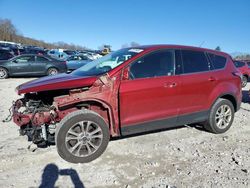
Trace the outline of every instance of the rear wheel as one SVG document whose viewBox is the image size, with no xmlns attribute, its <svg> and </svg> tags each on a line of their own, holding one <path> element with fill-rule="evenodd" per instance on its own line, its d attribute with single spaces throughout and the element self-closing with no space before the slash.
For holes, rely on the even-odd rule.
<svg viewBox="0 0 250 188">
<path fill-rule="evenodd" d="M 247 84 L 248 80 L 247 76 L 243 76 L 242 79 L 242 87 L 245 87 Z"/>
<path fill-rule="evenodd" d="M 109 134 L 109 130 L 107 125 L 103 118 L 96 113 L 92 111 L 86 110 L 81 111 L 76 111 L 71 113 L 65 117 L 57 128 L 56 133 L 56 137 L 55 137 L 58 154 L 65 160 L 72 163 L 86 163 L 96 159 L 104 152 L 108 144 L 110 135 Z"/>
<path fill-rule="evenodd" d="M 49 68 L 47 72 L 47 75 L 54 75 L 58 74 L 58 70 L 55 68 Z"/>
<path fill-rule="evenodd" d="M 8 78 L 8 73 L 6 69 L 5 68 L 1 68 L 0 66 L 0 79 L 4 79 Z"/>
<path fill-rule="evenodd" d="M 233 104 L 229 101 L 230 100 L 220 98 L 220 99 L 217 100 L 212 107 L 210 112 L 208 121 L 205 123 L 204 128 L 213 133 L 218 134 L 226 132 L 231 126 L 234 119 L 234 113 L 235 113 Z"/>
</svg>

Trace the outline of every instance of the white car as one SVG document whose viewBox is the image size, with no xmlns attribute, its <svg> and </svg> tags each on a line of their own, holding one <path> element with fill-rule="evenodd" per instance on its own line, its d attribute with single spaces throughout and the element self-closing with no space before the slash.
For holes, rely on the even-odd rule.
<svg viewBox="0 0 250 188">
<path fill-rule="evenodd" d="M 102 57 L 100 54 L 89 52 L 82 52 L 84 53 L 79 53 L 81 54 L 88 57 L 89 59 L 93 60 L 98 59 Z"/>
<path fill-rule="evenodd" d="M 54 58 L 59 59 L 66 59 L 70 56 L 65 53 L 65 51 L 64 53 L 62 49 L 51 49 L 53 50 L 49 50 L 47 53 L 48 55 Z"/>
</svg>

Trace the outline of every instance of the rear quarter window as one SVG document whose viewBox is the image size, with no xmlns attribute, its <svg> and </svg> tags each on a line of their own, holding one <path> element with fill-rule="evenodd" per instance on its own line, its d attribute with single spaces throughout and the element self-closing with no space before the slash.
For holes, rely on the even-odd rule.
<svg viewBox="0 0 250 188">
<path fill-rule="evenodd" d="M 239 68 L 245 66 L 245 63 L 239 61 L 235 61 L 234 63 L 237 68 Z"/>
<path fill-rule="evenodd" d="M 227 61 L 226 57 L 218 55 L 212 54 L 213 53 L 208 53 L 209 58 L 211 62 L 212 68 L 216 70 L 217 69 L 221 69 L 225 67 Z"/>
</svg>

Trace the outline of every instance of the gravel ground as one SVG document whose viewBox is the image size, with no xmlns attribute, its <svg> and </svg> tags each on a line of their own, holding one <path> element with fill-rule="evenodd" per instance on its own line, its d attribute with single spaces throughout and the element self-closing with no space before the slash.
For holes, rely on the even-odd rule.
<svg viewBox="0 0 250 188">
<path fill-rule="evenodd" d="M 224 134 L 218 135 L 212 134 L 198 129 L 194 127 L 187 127 L 122 139 L 115 140 L 110 142 L 106 151 L 99 159 L 87 164 L 70 164 L 61 159 L 57 154 L 55 146 L 43 149 L 39 148 L 27 142 L 26 137 L 19 137 L 18 128 L 13 122 L 5 123 L 0 123 L 1 128 L 0 135 L 0 187 L 16 187 L 20 188 L 33 187 L 120 187 L 166 187 L 170 188 L 193 187 L 250 187 L 250 100 L 246 93 L 250 88 L 250 83 L 243 91 L 244 96 L 242 105 L 240 111 L 236 113 L 234 122 L 230 130 Z M 14 90 L 16 86 L 31 79 L 26 79 L 21 78 L 17 79 L 0 80 L 0 120 L 4 119 L 8 114 L 8 110 L 13 100 L 19 97 Z"/>
</svg>

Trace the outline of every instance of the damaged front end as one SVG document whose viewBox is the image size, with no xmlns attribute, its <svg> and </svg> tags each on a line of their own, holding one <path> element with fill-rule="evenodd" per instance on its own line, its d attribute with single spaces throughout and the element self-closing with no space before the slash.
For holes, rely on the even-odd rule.
<svg viewBox="0 0 250 188">
<path fill-rule="evenodd" d="M 91 86 L 85 86 L 81 88 L 72 89 L 56 90 L 39 92 L 27 93 L 20 99 L 15 102 L 12 107 L 12 115 L 14 123 L 20 127 L 20 135 L 28 135 L 28 140 L 31 141 L 41 147 L 44 147 L 55 143 L 55 135 L 56 129 L 64 117 L 74 111 L 86 109 L 91 110 L 99 114 L 106 122 L 110 129 L 110 134 L 113 136 L 119 136 L 118 109 L 117 93 L 119 85 L 119 79 L 110 79 L 109 75 L 99 77 Z"/>
<path fill-rule="evenodd" d="M 20 135 L 26 135 L 28 136 L 28 140 L 31 141 L 39 146 L 45 146 L 49 144 L 54 144 L 54 140 L 57 114 L 54 107 L 50 105 L 46 105 L 40 100 L 36 100 L 29 98 L 25 97 L 23 98 L 18 100 L 12 105 L 13 120 L 20 128 Z"/>
</svg>

